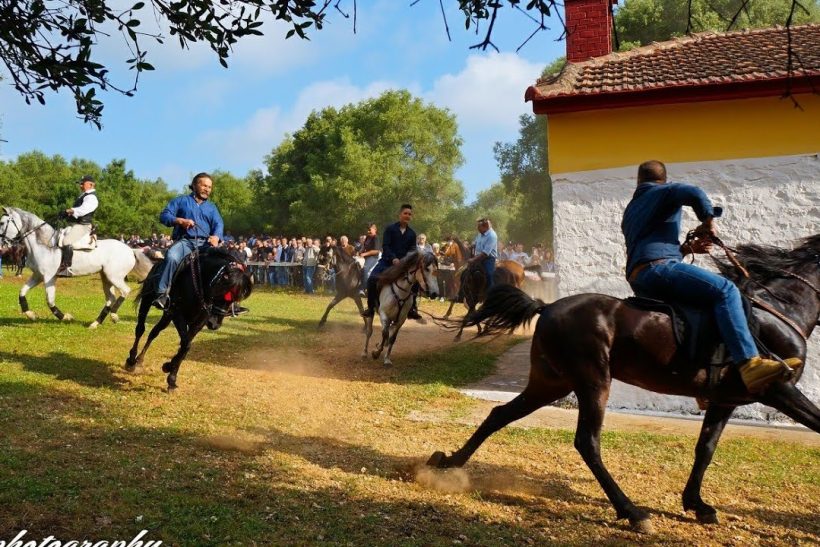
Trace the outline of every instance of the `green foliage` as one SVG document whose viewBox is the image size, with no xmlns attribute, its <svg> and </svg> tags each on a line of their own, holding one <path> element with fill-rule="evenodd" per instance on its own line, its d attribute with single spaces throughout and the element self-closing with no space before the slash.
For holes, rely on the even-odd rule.
<svg viewBox="0 0 820 547">
<path fill-rule="evenodd" d="M 406 91 L 389 91 L 376 98 L 338 109 L 328 108 L 311 114 L 303 127 L 276 147 L 266 159 L 266 172 L 251 173 L 250 184 L 267 216 L 265 229 L 304 234 L 344 233 L 354 227 L 364 228 L 366 222 L 372 220 L 382 225 L 395 219 L 400 203 L 411 202 L 419 211 L 413 225 L 435 239 L 439 234 L 441 225 L 453 208 L 461 206 L 464 193 L 461 183 L 454 178 L 454 172 L 463 162 L 455 117 L 448 112 L 424 103 Z"/>
<path fill-rule="evenodd" d="M 152 231 L 167 230 L 159 224 L 158 215 L 172 195 L 162 181 L 138 180 L 132 171 L 126 169 L 125 160 L 112 160 L 104 169 L 89 160 L 74 159 L 69 162 L 59 155 L 49 157 L 39 151 L 22 154 L 11 162 L 0 162 L 0 202 L 5 206 L 15 206 L 32 212 L 45 219 L 53 219 L 58 212 L 71 206 L 74 200 L 79 194 L 78 180 L 85 174 L 93 175 L 97 183 L 97 193 L 101 204 L 94 219 L 100 233 L 106 236 L 135 233 L 144 234 Z"/>
<path fill-rule="evenodd" d="M 677 0 L 627 0 L 615 13 L 615 24 L 620 42 L 620 49 L 625 50 L 656 41 L 663 41 L 686 34 L 688 25 L 691 19 L 691 32 L 710 31 L 726 31 L 736 15 L 737 17 L 730 29 L 762 28 L 778 24 L 785 25 L 792 7 L 792 0 L 692 0 L 691 4 Z M 816 0 L 808 0 L 795 10 L 792 24 L 820 21 L 820 3 Z M 691 18 L 689 14 L 689 5 L 691 5 Z"/>
<path fill-rule="evenodd" d="M 217 206 L 225 224 L 226 230 L 236 233 L 250 233 L 255 229 L 263 212 L 256 204 L 250 177 L 239 178 L 225 171 L 218 170 L 211 173 L 214 186 L 214 190 L 211 196 L 212 200 Z"/>
</svg>

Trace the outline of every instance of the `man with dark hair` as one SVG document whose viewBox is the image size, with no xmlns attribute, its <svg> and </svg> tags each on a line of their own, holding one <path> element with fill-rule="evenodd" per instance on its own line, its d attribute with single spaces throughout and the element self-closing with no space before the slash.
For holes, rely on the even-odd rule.
<svg viewBox="0 0 820 547">
<path fill-rule="evenodd" d="M 70 268 L 73 257 L 73 251 L 75 246 L 80 249 L 91 249 L 91 236 L 93 216 L 99 205 L 95 189 L 95 179 L 89 175 L 85 175 L 78 181 L 81 191 L 81 195 L 77 197 L 72 206 L 59 215 L 67 220 L 68 225 L 62 232 L 59 239 L 59 243 L 62 253 L 60 268 L 57 274 L 59 276 L 68 277 L 72 275 Z M 81 246 L 87 239 L 89 245 Z"/>
<path fill-rule="evenodd" d="M 372 271 L 378 263 L 381 250 L 381 244 L 377 232 L 377 225 L 371 221 L 367 226 L 367 232 L 363 243 L 359 253 L 361 257 L 365 259 L 362 275 L 362 294 L 365 291 L 369 277 Z"/>
<path fill-rule="evenodd" d="M 367 294 L 368 306 L 362 313 L 362 317 L 373 317 L 378 306 L 378 282 L 379 274 L 396 264 L 410 252 L 416 251 L 416 234 L 409 224 L 413 217 L 413 207 L 409 204 L 401 204 L 398 222 L 390 225 L 385 229 L 383 236 L 381 257 L 371 272 L 367 282 Z M 422 319 L 417 310 L 414 303 L 413 307 L 408 314 L 408 318 L 420 320 Z"/>
<path fill-rule="evenodd" d="M 760 357 L 746 320 L 739 291 L 731 281 L 719 275 L 682 261 L 683 254 L 707 252 L 709 248 L 708 237 L 716 234 L 714 219 L 721 216 L 723 209 L 713 206 L 704 192 L 696 186 L 680 183 L 667 183 L 666 169 L 662 162 L 652 160 L 641 164 L 638 170 L 637 188 L 624 213 L 621 227 L 626 240 L 627 254 L 626 278 L 636 295 L 652 298 L 701 306 L 713 310 L 721 336 L 747 388 L 752 392 L 759 391 L 788 373 L 788 368 L 776 361 Z M 701 223 L 695 230 L 702 238 L 693 248 L 682 249 L 679 240 L 682 206 L 691 206 Z M 799 366 L 797 359 L 787 359 L 788 366 Z"/>
<path fill-rule="evenodd" d="M 162 224 L 173 228 L 172 237 L 174 244 L 168 249 L 163 264 L 157 291 L 159 296 L 154 300 L 153 305 L 162 310 L 167 310 L 170 305 L 169 293 L 172 279 L 180 263 L 196 248 L 204 249 L 208 246 L 217 247 L 223 235 L 223 220 L 217 208 L 209 199 L 213 186 L 212 177 L 207 173 L 202 172 L 194 176 L 190 185 L 191 193 L 179 196 L 171 200 L 161 213 L 159 219 Z"/>
</svg>

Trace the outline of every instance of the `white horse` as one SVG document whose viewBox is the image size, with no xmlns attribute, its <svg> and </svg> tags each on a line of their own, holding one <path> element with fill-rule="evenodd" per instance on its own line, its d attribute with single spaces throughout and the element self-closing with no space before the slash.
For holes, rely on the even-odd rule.
<svg viewBox="0 0 820 547">
<path fill-rule="evenodd" d="M 34 272 L 20 290 L 19 301 L 23 314 L 31 320 L 37 319 L 35 313 L 28 308 L 26 295 L 30 289 L 44 281 L 48 307 L 59 321 L 73 321 L 72 314 L 65 314 L 56 306 L 55 299 L 56 288 L 55 281 L 61 260 L 61 250 L 57 245 L 58 231 L 32 213 L 16 208 L 3 208 L 0 217 L 0 243 L 23 243 L 28 251 L 27 264 Z M 112 321 L 118 322 L 117 311 L 131 290 L 125 281 L 126 275 L 133 271 L 142 280 L 151 266 L 151 260 L 139 249 L 132 249 L 118 240 L 105 239 L 98 241 L 96 249 L 89 251 L 74 252 L 71 270 L 74 276 L 83 276 L 100 272 L 106 301 L 105 305 L 97 318 L 88 328 L 96 328 L 110 312 Z"/>
<path fill-rule="evenodd" d="M 412 306 L 415 286 L 432 298 L 436 298 L 439 291 L 437 280 L 438 262 L 434 254 L 413 252 L 407 255 L 397 264 L 381 273 L 379 277 L 379 303 L 378 312 L 382 327 L 382 338 L 377 348 L 372 351 L 372 358 L 377 359 L 387 344 L 383 363 L 386 367 L 392 365 L 390 355 L 399 330 L 405 321 Z M 366 340 L 362 357 L 367 358 L 369 341 L 373 331 L 373 317 L 365 319 Z"/>
</svg>

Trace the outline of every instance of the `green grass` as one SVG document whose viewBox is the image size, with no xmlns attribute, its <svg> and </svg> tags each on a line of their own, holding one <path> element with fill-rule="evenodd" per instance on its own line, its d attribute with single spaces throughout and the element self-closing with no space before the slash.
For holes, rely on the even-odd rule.
<svg viewBox="0 0 820 547">
<path fill-rule="evenodd" d="M 414 482 L 414 467 L 435 449 L 456 449 L 474 429 L 451 421 L 419 422 L 407 418 L 412 411 L 433 410 L 450 419 L 467 416 L 476 403 L 455 389 L 491 373 L 496 356 L 521 338 L 451 345 L 448 338 L 431 345 L 432 325 L 400 334 L 392 368 L 357 357 L 363 344 L 360 319 L 350 301 L 332 312 L 325 331 L 315 327 L 330 298 L 257 291 L 248 302 L 252 315 L 227 321 L 221 331 L 201 333 L 179 373 L 179 392 L 168 396 L 160 364 L 175 352 L 178 338 L 169 328 L 149 351 L 144 374 L 132 377 L 121 369 L 132 340 L 134 310 L 128 302 L 121 311 L 122 322 L 87 330 L 103 304 L 97 279 L 60 280 L 57 305 L 77 318 L 73 325 L 50 318 L 41 286 L 28 294 L 31 306 L 43 319 L 33 324 L 19 314 L 16 295 L 20 282 L 7 277 L 0 281 L 0 508 L 0 542 L 14 536 L 9 532 L 29 529 L 28 539 L 130 538 L 144 528 L 167 545 L 287 545 L 322 544 L 355 545 L 550 544 L 630 544 L 642 539 L 621 525 L 612 524 L 614 513 L 572 446 L 572 430 L 507 428 L 492 437 L 469 464 L 470 486 L 464 494 L 446 494 Z M 679 512 L 679 493 L 690 467 L 694 438 L 608 431 L 602 439 L 605 461 L 626 491 L 660 513 L 658 543 L 741 543 L 769 536 L 786 543 L 807 543 L 820 534 L 819 451 L 805 446 L 748 439 L 721 442 L 707 480 L 708 495 L 722 511 L 738 515 L 744 526 L 704 529 L 671 516 Z M 422 308 L 441 315 L 444 305 L 424 301 Z"/>
</svg>

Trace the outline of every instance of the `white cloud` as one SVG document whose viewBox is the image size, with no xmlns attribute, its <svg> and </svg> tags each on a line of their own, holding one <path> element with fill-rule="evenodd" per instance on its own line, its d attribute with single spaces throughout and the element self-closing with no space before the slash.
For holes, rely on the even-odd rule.
<svg viewBox="0 0 820 547">
<path fill-rule="evenodd" d="M 531 63 L 514 54 L 508 53 L 491 53 L 486 55 L 472 55 L 467 58 L 466 65 L 462 71 L 456 74 L 447 74 L 440 77 L 434 82 L 433 87 L 426 95 L 427 99 L 454 112 L 463 131 L 474 129 L 495 129 L 505 131 L 517 129 L 519 116 L 524 113 L 531 112 L 531 105 L 524 102 L 524 92 L 528 86 L 534 84 L 543 67 L 539 64 Z"/>
<path fill-rule="evenodd" d="M 238 126 L 207 131 L 196 139 L 197 145 L 205 146 L 212 150 L 215 157 L 229 157 L 232 163 L 245 165 L 250 164 L 257 166 L 261 164 L 263 157 L 279 144 L 286 133 L 292 133 L 301 127 L 311 111 L 333 106 L 337 108 L 347 104 L 378 96 L 386 90 L 399 87 L 388 82 L 376 81 L 364 87 L 358 87 L 344 79 L 313 83 L 302 90 L 289 111 L 283 111 L 279 106 L 270 106 L 256 110 L 253 114 Z"/>
</svg>

